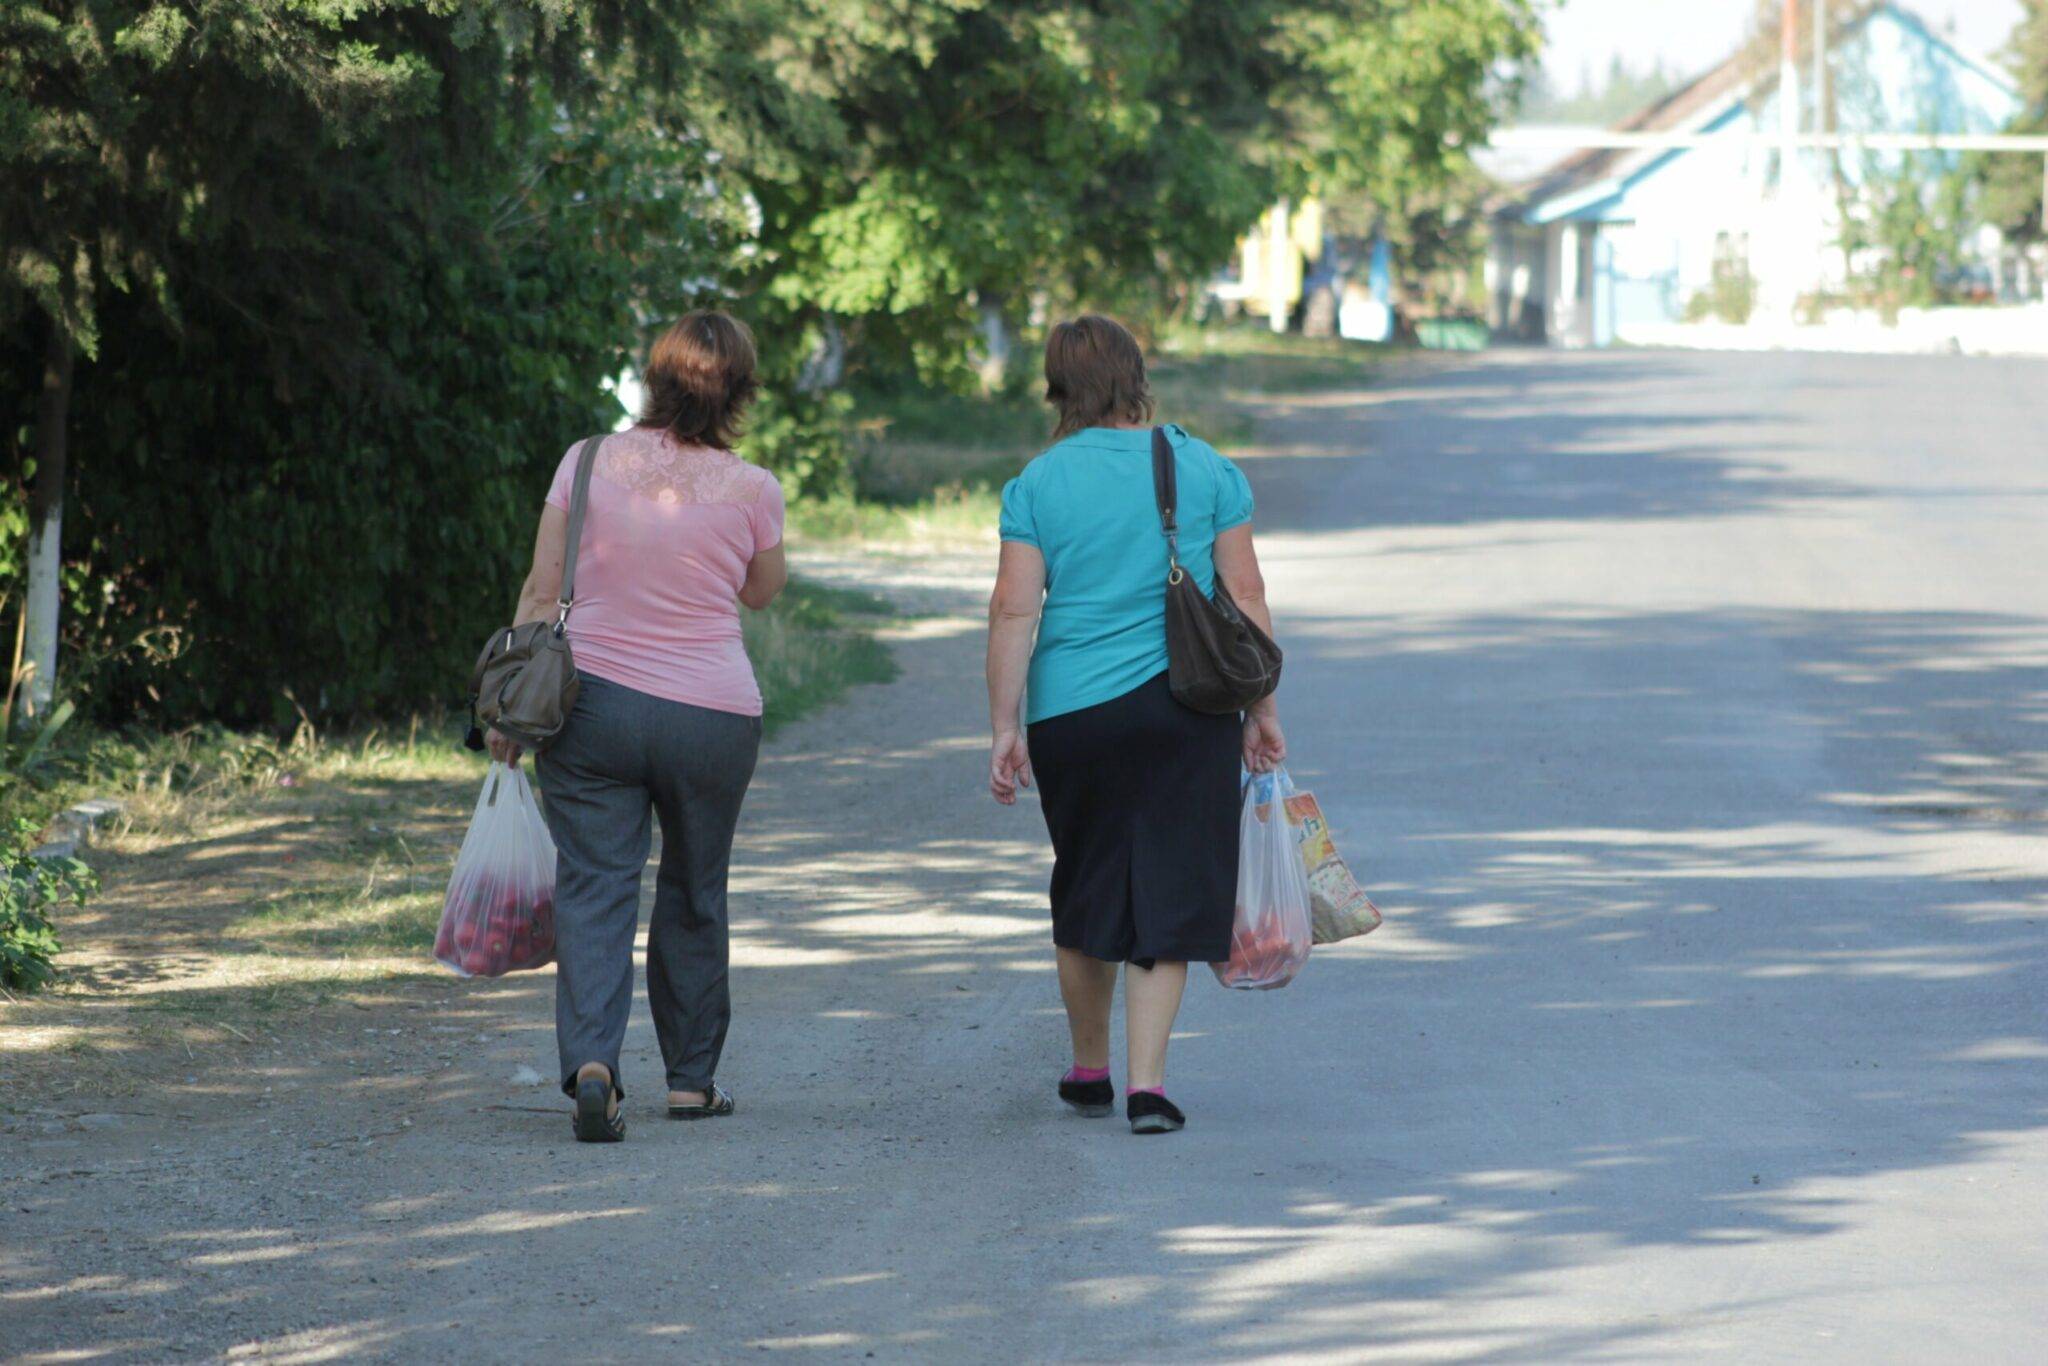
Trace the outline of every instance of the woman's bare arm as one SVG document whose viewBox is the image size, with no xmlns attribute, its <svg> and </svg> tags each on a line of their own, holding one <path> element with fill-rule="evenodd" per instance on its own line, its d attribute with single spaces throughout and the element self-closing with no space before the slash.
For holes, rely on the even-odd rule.
<svg viewBox="0 0 2048 1366">
<path fill-rule="evenodd" d="M 566 544 L 567 513 L 559 507 L 549 503 L 543 509 L 535 539 L 532 565 L 522 587 L 515 610 L 514 625 L 553 620 L 558 613 Z M 494 759 L 517 766 L 522 751 L 520 746 L 493 728 L 486 735 L 488 748 Z"/>
<path fill-rule="evenodd" d="M 1044 560 L 1038 548 L 1018 542 L 1004 542 L 1001 547 L 998 574 L 990 604 L 987 667 L 992 736 L 990 783 L 993 796 L 1005 805 L 1014 803 L 1017 786 L 1029 787 L 1032 781 L 1027 748 L 1021 734 L 1021 706 L 1033 643 L 1043 604 L 1046 574 Z"/>
<path fill-rule="evenodd" d="M 1213 556 L 1217 575 L 1241 611 L 1271 637 L 1273 631 L 1264 581 L 1255 550 L 1251 525 L 1245 523 L 1217 534 L 1214 544 Z"/>
<path fill-rule="evenodd" d="M 749 563 L 746 578 L 738 592 L 739 602 L 752 609 L 759 610 L 768 607 L 784 588 L 789 578 L 783 544 L 779 543 L 756 554 Z"/>
<path fill-rule="evenodd" d="M 1218 533 L 1213 552 L 1217 578 L 1246 617 L 1272 638 L 1274 634 L 1263 575 L 1258 561 L 1249 522 Z M 1243 763 L 1252 771 L 1267 771 L 1286 760 L 1285 738 L 1278 719 L 1276 695 L 1269 695 L 1246 710 Z"/>
<path fill-rule="evenodd" d="M 566 547 L 567 514 L 559 507 L 549 503 L 543 509 L 535 539 L 532 565 L 523 585 L 515 611 L 514 625 L 553 619 L 558 610 Z"/>
</svg>

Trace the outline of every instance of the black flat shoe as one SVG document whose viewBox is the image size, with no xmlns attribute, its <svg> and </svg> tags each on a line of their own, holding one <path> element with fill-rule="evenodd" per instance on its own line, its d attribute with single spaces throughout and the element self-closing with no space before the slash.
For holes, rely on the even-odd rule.
<svg viewBox="0 0 2048 1366">
<path fill-rule="evenodd" d="M 1115 1091 L 1113 1083 L 1107 1079 L 1091 1081 L 1079 1081 L 1063 1078 L 1058 1085 L 1059 1098 L 1083 1117 L 1105 1117 L 1114 1112 Z"/>
<path fill-rule="evenodd" d="M 1174 1104 L 1163 1096 L 1144 1091 L 1127 1096 L 1126 1108 L 1131 1130 L 1135 1134 L 1160 1134 L 1178 1131 L 1185 1126 L 1185 1116 Z"/>
<path fill-rule="evenodd" d="M 728 1116 L 735 1112 L 735 1103 L 731 1095 L 714 1082 L 706 1089 L 706 1102 L 696 1105 L 678 1105 L 671 1103 L 667 1109 L 668 1118 L 676 1120 L 695 1120 Z"/>
<path fill-rule="evenodd" d="M 625 1135 L 625 1120 L 623 1111 L 616 1108 L 612 1083 L 608 1077 L 589 1077 L 579 1079 L 576 1086 L 572 1126 L 577 1142 L 605 1143 L 622 1141 Z"/>
</svg>

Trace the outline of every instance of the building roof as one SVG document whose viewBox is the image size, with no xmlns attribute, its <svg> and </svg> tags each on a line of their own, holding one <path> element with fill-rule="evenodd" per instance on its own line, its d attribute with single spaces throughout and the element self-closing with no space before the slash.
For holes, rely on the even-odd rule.
<svg viewBox="0 0 2048 1366">
<path fill-rule="evenodd" d="M 1688 83 L 1610 127 L 1617 132 L 1696 132 L 1708 129 L 1734 109 L 1775 89 L 1779 75 L 1778 64 L 1752 40 Z M 1575 203 L 1601 197 L 1598 190 L 1617 187 L 1622 180 L 1675 153 L 1669 149 L 1588 149 L 1572 153 L 1490 201 L 1488 208 L 1494 215 L 1545 221 L 1560 214 L 1539 211 L 1568 197 Z M 1955 60 L 2008 86 L 2008 78 L 1935 33 L 1919 16 L 1895 0 L 1856 0 L 1837 7 L 1830 23 L 1830 47 L 1836 46 L 1880 11 L 1889 11 Z M 1810 55 L 1810 34 L 1799 33 L 1802 64 Z"/>
<path fill-rule="evenodd" d="M 1674 132 L 1691 130 L 1710 122 L 1749 91 L 1747 54 L 1739 50 L 1697 78 L 1611 127 L 1617 131 Z M 1584 187 L 1606 181 L 1663 154 L 1655 150 L 1590 148 L 1571 153 L 1504 197 L 1497 207 L 1503 211 L 1529 207 Z"/>
</svg>

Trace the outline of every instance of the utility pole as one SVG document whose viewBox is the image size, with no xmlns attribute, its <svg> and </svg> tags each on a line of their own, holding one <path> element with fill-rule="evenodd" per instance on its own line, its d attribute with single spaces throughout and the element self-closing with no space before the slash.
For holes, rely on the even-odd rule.
<svg viewBox="0 0 2048 1366">
<path fill-rule="evenodd" d="M 1797 147 L 1800 129 L 1800 103 L 1796 55 L 1797 0 L 1782 0 L 1780 61 L 1779 176 L 1776 210 L 1776 277 L 1765 292 L 1772 310 L 1788 326 L 1793 318 L 1799 272 L 1800 241 L 1799 210 L 1794 187 L 1798 172 Z"/>
<path fill-rule="evenodd" d="M 1819 134 L 1828 131 L 1826 115 L 1827 87 L 1826 55 L 1827 41 L 1827 0 L 1812 0 L 1813 22 L 1810 86 L 1814 113 L 1812 131 Z"/>
<path fill-rule="evenodd" d="M 1780 117 L 1781 151 L 1786 160 L 1781 167 L 1781 186 L 1796 149 L 1796 141 L 1799 131 L 1799 96 L 1797 84 L 1796 45 L 1797 0 L 1782 0 Z"/>
</svg>

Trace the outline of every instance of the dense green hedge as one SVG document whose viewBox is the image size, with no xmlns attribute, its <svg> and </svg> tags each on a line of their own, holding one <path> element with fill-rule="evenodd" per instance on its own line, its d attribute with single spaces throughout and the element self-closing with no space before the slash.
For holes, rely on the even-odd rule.
<svg viewBox="0 0 2048 1366">
<path fill-rule="evenodd" d="M 73 406 L 64 683 L 100 718 L 287 723 L 299 707 L 323 720 L 458 704 L 476 648 L 511 607 L 548 480 L 563 448 L 619 416 L 601 383 L 622 368 L 637 340 L 628 276 L 637 264 L 584 233 L 494 231 L 503 205 L 450 199 L 429 231 L 370 218 L 353 242 L 348 224 L 329 225 L 331 257 L 299 268 L 353 270 L 333 319 L 266 312 L 245 287 L 232 307 L 194 290 L 173 325 L 141 298 L 105 304 L 100 356 L 78 370 Z M 0 389 L 7 424 L 22 433 L 31 419 L 32 392 Z M 0 375 L 33 376 L 32 337 L 17 337 Z M 253 239 L 223 245 L 249 251 L 251 272 L 293 270 Z M 6 538 L 16 563 L 0 564 L 0 588 L 18 593 L 20 540 Z M 219 260 L 191 263 L 190 278 L 204 278 Z"/>
<path fill-rule="evenodd" d="M 288 713 L 292 696 L 318 716 L 406 709 L 456 697 L 480 640 L 509 611 L 544 490 L 563 446 L 611 418 L 591 402 L 601 377 L 617 371 L 630 320 L 613 316 L 592 337 L 583 315 L 608 310 L 536 261 L 445 243 L 433 258 L 411 261 L 370 315 L 393 341 L 386 371 L 342 392 L 312 384 L 296 395 L 290 377 L 247 364 L 249 323 L 210 317 L 175 338 L 141 320 L 109 326 L 103 360 L 81 374 L 73 445 L 81 456 L 66 543 L 98 550 L 82 566 L 70 660 L 105 654 L 164 618 L 183 632 L 184 651 L 172 668 L 130 651 L 78 681 L 96 687 L 100 709 L 258 722 Z"/>
</svg>

